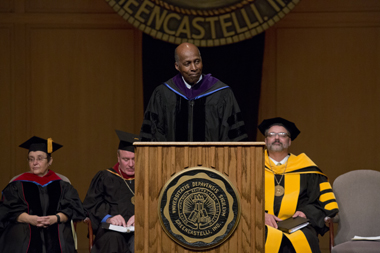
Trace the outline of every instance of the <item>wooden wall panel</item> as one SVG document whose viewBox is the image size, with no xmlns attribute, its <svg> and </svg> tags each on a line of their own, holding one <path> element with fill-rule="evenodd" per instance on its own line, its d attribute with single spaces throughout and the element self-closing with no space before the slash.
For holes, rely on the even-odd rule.
<svg viewBox="0 0 380 253">
<path fill-rule="evenodd" d="M 379 61 L 380 50 L 376 49 L 380 44 L 380 28 L 365 27 L 361 28 L 297 29 L 281 29 L 277 35 L 278 43 L 277 95 L 279 106 L 277 111 L 279 115 L 287 115 L 298 123 L 303 132 L 296 145 L 301 146 L 303 151 L 308 153 L 312 158 L 317 159 L 319 165 L 330 177 L 335 178 L 344 171 L 373 168 L 376 161 L 377 154 L 380 150 L 372 140 L 380 136 L 375 131 L 379 125 L 379 119 L 380 95 L 378 86 L 380 82 Z M 374 135 L 362 135 L 363 131 L 368 132 L 374 131 Z M 340 166 L 342 170 L 337 170 Z M 288 47 L 284 45 L 293 45 Z M 349 159 L 353 157 L 357 159 Z"/>
<path fill-rule="evenodd" d="M 136 213 L 135 252 L 194 252 L 176 244 L 161 228 L 158 215 L 158 199 L 161 191 L 168 180 L 175 174 L 186 168 L 200 166 L 206 167 L 212 161 L 216 161 L 215 166 L 216 170 L 226 175 L 239 191 L 241 199 L 242 209 L 241 219 L 237 228 L 228 241 L 206 252 L 264 252 L 264 230 L 263 222 L 264 212 L 263 191 L 264 187 L 263 170 L 263 143 L 244 143 L 234 144 L 218 143 L 214 145 L 207 143 L 135 143 L 137 147 L 136 152 L 136 168 L 139 172 L 136 176 L 136 210 L 140 211 Z M 188 156 L 189 160 L 183 158 Z"/>
<path fill-rule="evenodd" d="M 55 154 L 59 160 L 60 172 L 73 179 L 73 184 L 78 185 L 78 189 L 82 194 L 86 192 L 91 177 L 95 174 L 97 170 L 72 170 L 73 166 L 81 168 L 105 168 L 113 165 L 116 160 L 116 145 L 118 141 L 114 129 L 121 129 L 126 131 L 135 132 L 133 116 L 139 109 L 135 108 L 134 99 L 137 87 L 133 84 L 137 81 L 135 77 L 136 68 L 134 64 L 136 56 L 133 51 L 135 41 L 133 29 L 107 29 L 44 27 L 33 27 L 29 29 L 30 39 L 29 79 L 30 84 L 28 88 L 28 111 L 30 126 L 30 132 L 42 136 L 51 136 L 59 143 L 63 144 L 64 148 Z M 102 161 L 93 157 L 105 157 Z M 74 158 L 75 163 L 67 158 Z M 80 153 L 80 159 L 75 159 Z"/>
<path fill-rule="evenodd" d="M 4 0 L 0 1 L 0 13 L 3 12 L 10 12 L 11 10 L 13 1 L 9 0 Z"/>
<path fill-rule="evenodd" d="M 99 1 L 89 0 L 82 0 L 80 1 L 74 0 L 56 1 L 42 0 L 29 0 L 25 2 L 25 8 L 26 12 L 31 12 L 29 13 L 35 12 L 58 13 L 62 13 L 73 12 L 80 13 L 84 12 L 91 13 L 112 13 L 114 12 L 105 0 L 104 1 L 98 0 Z"/>
<path fill-rule="evenodd" d="M 362 0 L 358 1 L 352 0 L 320 0 L 316 1 L 312 0 L 301 0 L 291 12 L 359 12 L 366 11 L 364 12 L 380 11 L 380 2 L 377 0 Z"/>
<path fill-rule="evenodd" d="M 12 151 L 13 149 L 11 145 L 12 133 L 12 102 L 10 98 L 12 91 L 11 85 L 12 67 L 12 49 L 11 44 L 13 32 L 13 27 L 9 26 L 0 26 L 0 48 L 0 113 L 1 117 L 0 124 L 1 131 L 0 132 L 0 152 L 2 155 L 2 175 L 0 178 L 0 185 L 4 186 L 8 183 L 10 178 L 13 177 L 12 172 Z"/>
</svg>

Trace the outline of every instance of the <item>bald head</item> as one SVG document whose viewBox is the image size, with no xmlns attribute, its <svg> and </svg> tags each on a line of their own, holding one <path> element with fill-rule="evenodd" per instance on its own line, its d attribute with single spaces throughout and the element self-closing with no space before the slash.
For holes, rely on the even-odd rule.
<svg viewBox="0 0 380 253">
<path fill-rule="evenodd" d="M 193 44 L 185 42 L 179 45 L 175 50 L 175 67 L 181 74 L 187 83 L 191 85 L 195 84 L 199 79 L 202 73 L 203 65 L 200 52 L 198 48 Z"/>
<path fill-rule="evenodd" d="M 176 47 L 175 52 L 175 62 L 177 62 L 178 64 L 179 59 L 179 55 L 185 53 L 189 51 L 194 51 L 194 50 L 198 52 L 199 56 L 201 55 L 200 51 L 199 50 L 195 45 L 191 43 L 185 42 Z"/>
</svg>

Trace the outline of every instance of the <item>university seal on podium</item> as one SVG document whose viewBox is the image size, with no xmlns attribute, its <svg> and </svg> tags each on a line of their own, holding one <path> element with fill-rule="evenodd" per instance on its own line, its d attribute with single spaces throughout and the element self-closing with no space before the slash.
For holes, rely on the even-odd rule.
<svg viewBox="0 0 380 253">
<path fill-rule="evenodd" d="M 158 209 L 160 222 L 167 235 L 176 242 L 184 247 L 196 250 L 202 250 L 211 248 L 223 243 L 233 232 L 239 223 L 241 211 L 239 193 L 226 176 L 213 169 L 202 167 L 193 167 L 182 171 L 173 176 L 165 185 L 161 191 L 158 202 Z"/>
</svg>

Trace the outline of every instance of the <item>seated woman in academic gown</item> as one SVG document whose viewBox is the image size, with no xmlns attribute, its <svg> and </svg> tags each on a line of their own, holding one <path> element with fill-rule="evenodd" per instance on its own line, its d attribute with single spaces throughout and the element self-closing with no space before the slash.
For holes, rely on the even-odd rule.
<svg viewBox="0 0 380 253">
<path fill-rule="evenodd" d="M 55 252 L 70 253 L 75 252 L 75 248 L 71 225 L 71 220 L 83 220 L 85 217 L 81 201 L 77 192 L 63 177 L 48 169 L 54 160 L 50 154 L 63 146 L 52 142 L 51 138 L 45 140 L 38 137 L 33 137 L 19 146 L 23 148 L 29 149 L 28 160 L 30 172 L 24 173 L 12 179 L 2 192 L 2 197 L 0 203 L 0 252 L 16 252 L 57 253 Z"/>
</svg>

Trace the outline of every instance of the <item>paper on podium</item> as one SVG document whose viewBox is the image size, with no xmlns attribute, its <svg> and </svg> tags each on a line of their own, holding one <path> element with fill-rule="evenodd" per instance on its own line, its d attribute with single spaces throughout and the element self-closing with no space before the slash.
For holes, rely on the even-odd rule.
<svg viewBox="0 0 380 253">
<path fill-rule="evenodd" d="M 102 223 L 102 228 L 111 230 L 124 233 L 129 233 L 134 232 L 135 227 L 134 226 L 130 226 L 126 227 L 114 225 L 107 223 Z"/>
</svg>

